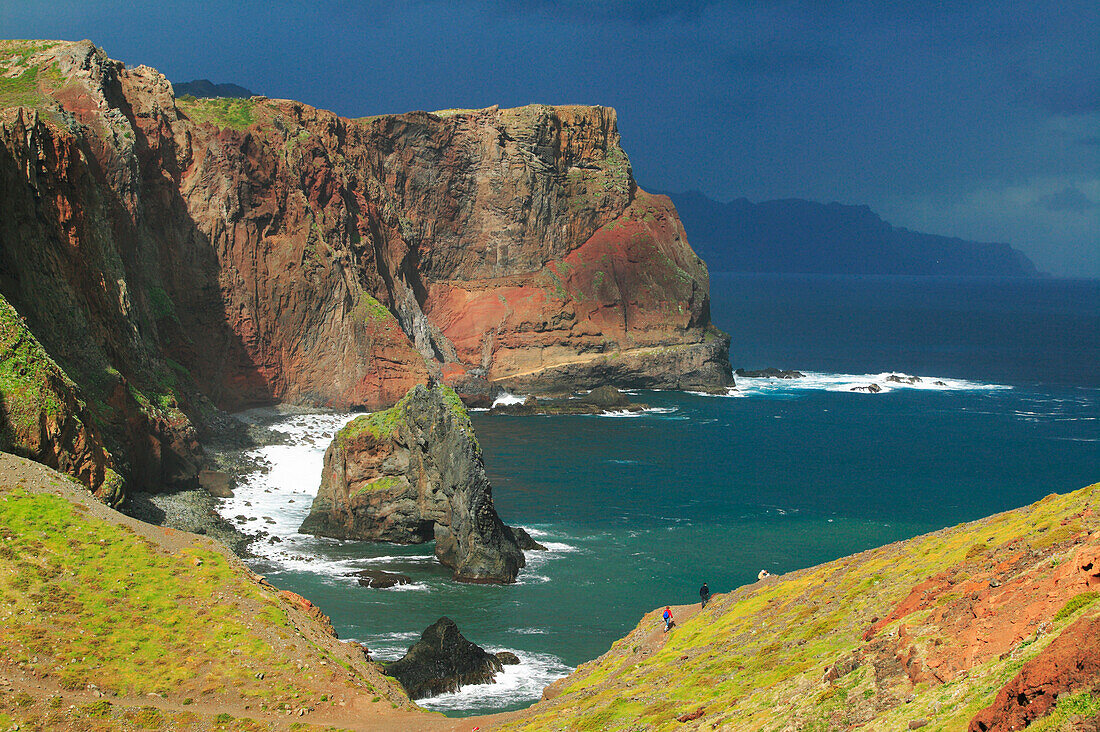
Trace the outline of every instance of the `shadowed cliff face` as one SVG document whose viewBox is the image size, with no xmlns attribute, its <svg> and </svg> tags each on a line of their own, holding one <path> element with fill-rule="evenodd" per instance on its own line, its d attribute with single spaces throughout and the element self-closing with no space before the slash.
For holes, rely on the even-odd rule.
<svg viewBox="0 0 1100 732">
<path fill-rule="evenodd" d="M 175 100 L 168 80 L 148 67 L 125 68 L 89 43 L 12 42 L 0 47 L 0 243 L 0 290 L 106 423 L 106 441 L 127 477 L 140 472 L 142 484 L 193 479 L 187 468 L 202 461 L 192 422 L 201 429 L 213 405 L 228 409 L 273 402 L 373 408 L 394 404 L 409 388 L 435 374 L 466 393 L 489 391 L 495 384 L 558 392 L 610 380 L 629 386 L 709 389 L 729 385 L 728 340 L 710 327 L 707 268 L 691 250 L 670 201 L 638 191 L 619 141 L 614 110 L 600 107 L 550 107 L 405 114 L 350 121 L 296 102 L 263 99 Z M 172 466 L 148 458 L 150 438 Z"/>
</svg>

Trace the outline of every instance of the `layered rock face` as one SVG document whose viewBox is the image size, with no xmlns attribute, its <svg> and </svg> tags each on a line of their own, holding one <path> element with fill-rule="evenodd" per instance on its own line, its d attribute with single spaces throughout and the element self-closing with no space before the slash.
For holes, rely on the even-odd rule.
<svg viewBox="0 0 1100 732">
<path fill-rule="evenodd" d="M 122 474 L 145 488 L 191 482 L 202 457 L 196 439 L 213 405 L 227 409 L 276 402 L 376 409 L 393 404 L 413 385 L 436 376 L 469 395 L 503 386 L 555 393 L 605 384 L 717 390 L 729 384 L 728 339 L 710 325 L 707 268 L 691 249 L 670 201 L 638 190 L 619 142 L 615 111 L 601 107 L 530 107 L 390 115 L 352 121 L 296 102 L 262 98 L 177 100 L 167 79 L 149 67 L 124 68 L 90 43 L 10 42 L 0 44 L 0 288 L 56 363 L 82 391 Z"/>
<path fill-rule="evenodd" d="M 440 562 L 454 571 L 454 579 L 469 582 L 513 582 L 525 559 L 513 532 L 501 522 L 494 508 L 491 489 L 468 415 L 455 392 L 443 384 L 428 387 L 417 385 L 391 409 L 356 418 L 338 433 L 326 451 L 321 483 L 308 517 L 299 531 L 337 538 L 417 544 L 435 539 L 435 553 Z"/>
</svg>

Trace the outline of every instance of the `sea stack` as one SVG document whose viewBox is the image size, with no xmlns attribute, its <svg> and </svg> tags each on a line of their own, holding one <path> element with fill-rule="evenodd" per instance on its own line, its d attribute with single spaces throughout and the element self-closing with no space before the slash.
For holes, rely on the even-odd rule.
<svg viewBox="0 0 1100 732">
<path fill-rule="evenodd" d="M 338 432 L 326 451 L 321 483 L 311 511 L 299 531 L 333 538 L 408 543 L 436 542 L 435 554 L 441 563 L 454 570 L 454 580 L 469 582 L 512 583 L 526 561 L 514 535 L 496 513 L 479 446 L 465 408 L 452 388 L 439 383 L 430 386 L 416 385 L 393 408 L 358 417 Z"/>
<path fill-rule="evenodd" d="M 386 665 L 384 673 L 397 679 L 412 699 L 417 699 L 449 692 L 457 692 L 465 685 L 494 683 L 496 673 L 502 671 L 503 661 L 465 638 L 451 618 L 443 617 L 424 631 L 419 641 L 399 660 Z"/>
</svg>

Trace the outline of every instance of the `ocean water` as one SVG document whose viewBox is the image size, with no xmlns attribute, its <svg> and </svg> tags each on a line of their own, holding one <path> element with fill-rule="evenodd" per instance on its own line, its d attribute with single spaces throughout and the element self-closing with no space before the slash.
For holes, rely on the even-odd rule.
<svg viewBox="0 0 1100 732">
<path fill-rule="evenodd" d="M 256 516 L 244 528 L 266 532 L 253 564 L 276 584 L 303 593 L 330 615 L 341 637 L 364 641 L 378 658 L 395 659 L 440 615 L 452 617 L 467 637 L 490 650 L 512 650 L 523 660 L 489 684 L 419 702 L 454 716 L 522 707 L 538 699 L 543 685 L 600 654 L 654 606 L 693 602 L 702 580 L 718 593 L 752 581 L 762 567 L 778 574 L 1032 502 L 1049 493 L 1069 491 L 1100 479 L 1100 282 L 740 276 L 712 276 L 713 320 L 733 336 L 732 359 L 735 366 L 796 368 L 808 377 L 791 381 L 741 379 L 728 397 L 641 391 L 634 398 L 651 406 L 641 415 L 546 417 L 473 415 L 499 513 L 507 523 L 525 526 L 551 550 L 531 553 L 516 586 L 456 585 L 433 559 L 430 545 L 399 547 L 303 537 L 294 531 L 308 511 L 329 437 L 351 415 L 245 416 L 275 423 L 289 442 L 255 451 L 268 465 L 221 506 L 223 516 Z M 348 574 L 368 566 L 412 575 L 414 584 L 388 590 L 361 589 Z M 911 386 L 886 383 L 889 373 L 918 375 L 922 382 Z M 871 382 L 885 388 L 877 395 L 849 390 Z"/>
</svg>

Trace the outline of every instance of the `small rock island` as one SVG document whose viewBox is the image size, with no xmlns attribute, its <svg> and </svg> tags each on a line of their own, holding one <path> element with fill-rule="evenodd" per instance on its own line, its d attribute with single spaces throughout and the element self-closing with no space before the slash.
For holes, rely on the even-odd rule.
<svg viewBox="0 0 1100 732">
<path fill-rule="evenodd" d="M 416 385 L 393 408 L 355 418 L 339 431 L 326 451 L 320 488 L 300 532 L 335 538 L 413 544 L 436 540 L 435 554 L 441 563 L 453 570 L 455 581 L 486 583 L 511 583 L 526 562 L 521 547 L 525 534 L 504 525 L 494 509 L 491 486 L 485 472 L 481 450 L 464 406 L 455 392 L 444 384 Z"/>
</svg>

